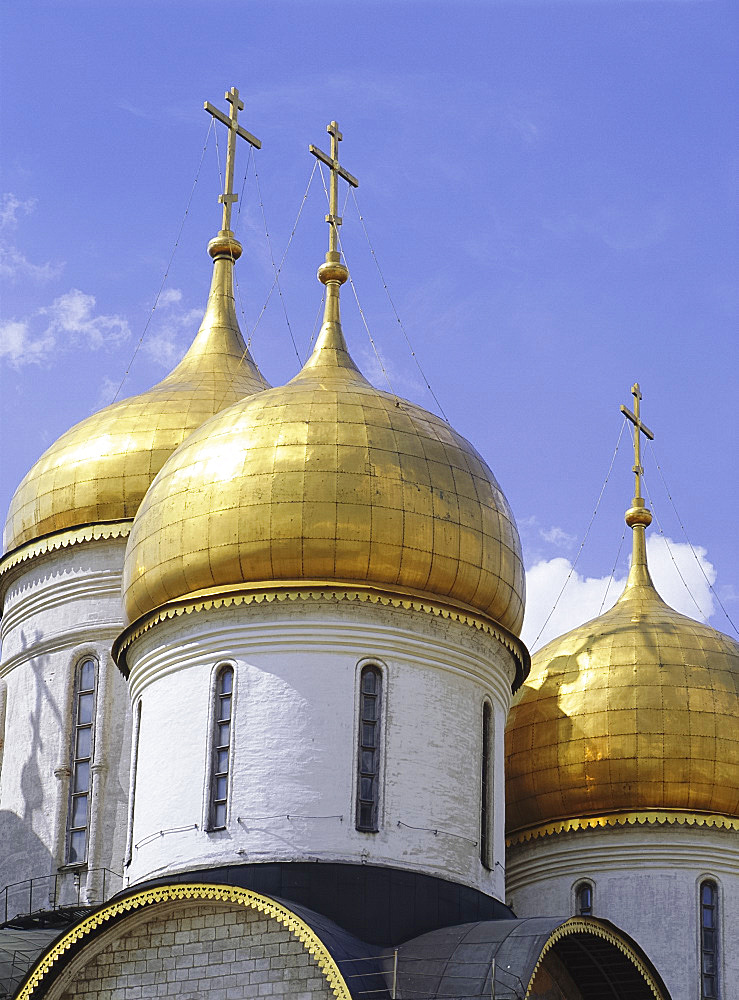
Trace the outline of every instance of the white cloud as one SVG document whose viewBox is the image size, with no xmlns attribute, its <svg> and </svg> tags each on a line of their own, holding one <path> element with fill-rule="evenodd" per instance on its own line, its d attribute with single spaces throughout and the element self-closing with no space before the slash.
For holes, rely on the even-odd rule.
<svg viewBox="0 0 739 1000">
<path fill-rule="evenodd" d="M 0 233 L 2 237 L 0 244 L 0 276 L 12 280 L 23 278 L 43 281 L 57 277 L 65 266 L 61 263 L 47 262 L 43 264 L 36 264 L 29 260 L 23 252 L 9 242 L 7 234 L 18 225 L 18 213 L 29 214 L 34 211 L 37 199 L 31 198 L 23 200 L 18 198 L 12 193 L 5 192 L 0 203 Z"/>
<path fill-rule="evenodd" d="M 102 408 L 111 404 L 120 385 L 120 379 L 116 380 L 108 376 L 104 376 L 100 384 L 96 405 L 96 409 Z"/>
<path fill-rule="evenodd" d="M 15 368 L 46 362 L 55 351 L 65 349 L 72 345 L 82 344 L 88 348 L 95 350 L 107 345 L 116 345 L 130 336 L 129 322 L 117 315 L 94 314 L 95 298 L 77 289 L 73 289 L 55 299 L 50 306 L 42 307 L 29 317 L 22 319 L 12 319 L 0 324 L 0 359 Z"/>
<path fill-rule="evenodd" d="M 19 211 L 29 215 L 35 208 L 37 199 L 33 198 L 23 200 L 19 199 L 12 193 L 7 192 L 2 195 L 2 201 L 0 204 L 0 229 L 8 229 L 17 226 L 17 218 Z"/>
<path fill-rule="evenodd" d="M 527 602 L 522 637 L 532 650 L 539 648 L 552 639 L 599 615 L 613 604 L 625 586 L 626 576 L 608 577 L 584 577 L 576 571 L 573 572 L 555 609 L 537 641 L 537 636 L 549 615 L 572 568 L 571 560 L 562 557 L 537 561 L 527 573 Z M 676 610 L 698 620 L 707 621 L 715 611 L 715 601 L 709 585 L 714 583 L 717 574 L 703 547 L 693 546 L 693 552 L 687 543 L 677 542 L 659 535 L 648 536 L 647 546 L 650 571 L 656 587 L 663 599 Z"/>
<path fill-rule="evenodd" d="M 18 368 L 26 364 L 40 363 L 46 360 L 54 345 L 54 338 L 46 334 L 34 337 L 30 332 L 28 323 L 24 321 L 10 320 L 0 323 L 0 362 L 5 361 L 12 367 Z"/>
<path fill-rule="evenodd" d="M 158 298 L 158 305 L 162 307 L 170 305 L 174 303 L 179 303 L 182 298 L 182 294 L 181 290 L 174 288 L 169 289 L 165 289 Z"/>
<path fill-rule="evenodd" d="M 0 246 L 0 275 L 9 279 L 26 278 L 43 281 L 58 277 L 62 272 L 64 265 L 60 263 L 47 262 L 43 264 L 34 264 L 16 247 L 9 245 Z"/>
<path fill-rule="evenodd" d="M 568 533 L 558 526 L 553 526 L 548 529 L 540 529 L 540 536 L 547 542 L 561 548 L 571 548 L 577 539 L 574 535 Z"/>
<path fill-rule="evenodd" d="M 92 349 L 98 349 L 106 343 L 115 344 L 119 343 L 130 335 L 129 323 L 122 317 L 115 315 L 95 315 L 93 311 L 96 303 L 96 298 L 77 289 L 72 289 L 54 300 L 51 306 L 40 309 L 40 314 L 49 316 L 48 332 L 52 334 L 66 334 L 74 343 L 83 342 Z"/>
<path fill-rule="evenodd" d="M 185 309 L 181 307 L 183 295 L 179 289 L 173 288 L 164 291 L 159 297 L 153 321 L 142 347 L 142 351 L 150 360 L 164 368 L 170 370 L 180 361 L 193 339 L 202 318 L 202 309 Z"/>
</svg>

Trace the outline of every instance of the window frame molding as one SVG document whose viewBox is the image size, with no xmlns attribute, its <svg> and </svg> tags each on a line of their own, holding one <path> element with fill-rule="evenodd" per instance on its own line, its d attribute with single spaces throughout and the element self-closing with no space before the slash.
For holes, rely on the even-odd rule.
<svg viewBox="0 0 739 1000">
<path fill-rule="evenodd" d="M 93 810 L 93 801 L 97 740 L 98 703 L 101 674 L 101 653 L 96 647 L 86 645 L 75 650 L 71 663 L 71 672 L 70 699 L 68 703 L 68 729 L 64 734 L 69 772 L 69 779 L 66 798 L 66 812 L 63 830 L 62 853 L 62 863 L 59 867 L 59 871 L 74 870 L 87 870 L 92 836 Z M 76 828 L 72 828 L 73 809 L 74 799 L 82 795 L 74 791 L 76 767 L 77 761 L 88 760 L 89 773 L 87 789 L 85 793 L 87 800 L 87 812 L 85 829 L 85 855 L 83 860 L 70 860 L 72 834 Z M 81 668 L 88 660 L 94 663 L 94 682 L 90 728 L 90 753 L 88 758 L 77 758 L 76 753 L 77 735 L 80 725 L 78 718 L 78 700 L 80 689 Z"/>
<path fill-rule="evenodd" d="M 237 697 L 237 662 L 229 657 L 216 660 L 209 673 L 208 682 L 209 697 L 206 736 L 202 829 L 210 836 L 222 836 L 228 832 L 231 811 L 233 784 L 233 764 L 236 726 L 235 721 Z M 228 754 L 228 766 L 226 800 L 226 821 L 224 826 L 214 826 L 212 821 L 214 784 L 215 744 L 216 709 L 220 696 L 218 689 L 221 674 L 229 669 L 232 673 L 231 708 Z"/>
<path fill-rule="evenodd" d="M 127 816 L 127 831 L 124 861 L 124 868 L 128 868 L 132 862 L 134 833 L 136 788 L 138 776 L 138 769 L 143 706 L 143 697 L 139 696 L 132 708 L 131 756 L 129 774 L 129 792 Z"/>
<path fill-rule="evenodd" d="M 571 888 L 572 903 L 571 907 L 572 913 L 575 917 L 595 917 L 595 906 L 596 884 L 594 878 L 583 876 L 576 879 Z M 580 907 L 580 892 L 583 887 L 588 887 L 590 891 L 590 914 L 582 914 Z"/>
<path fill-rule="evenodd" d="M 479 803 L 478 826 L 479 845 L 478 854 L 480 863 L 487 872 L 493 872 L 495 868 L 495 739 L 496 732 L 495 721 L 495 706 L 491 696 L 486 692 L 480 701 L 479 722 L 480 751 L 479 764 Z M 487 831 L 483 831 L 484 814 L 487 813 Z M 487 803 L 485 799 L 484 777 L 487 776 Z M 485 739 L 487 735 L 487 765 L 485 761 Z M 486 726 L 486 712 L 488 717 Z"/>
<path fill-rule="evenodd" d="M 385 805 L 385 784 L 387 749 L 387 712 L 389 677 L 390 672 L 387 664 L 380 657 L 366 656 L 358 660 L 355 667 L 354 686 L 354 723 L 352 733 L 353 748 L 352 753 L 352 789 L 351 808 L 352 826 L 355 833 L 363 836 L 373 836 L 381 831 L 384 825 Z M 379 733 L 377 748 L 379 755 L 379 764 L 377 770 L 377 796 L 375 829 L 365 829 L 358 826 L 360 762 L 360 736 L 362 697 L 362 675 L 367 668 L 373 668 L 379 672 L 381 689 L 378 701 L 379 707 L 378 719 Z"/>
<path fill-rule="evenodd" d="M 725 979 L 723 938 L 724 916 L 724 889 L 720 878 L 714 872 L 703 872 L 696 878 L 695 885 L 696 927 L 697 983 L 699 1000 L 704 1000 L 703 985 L 703 957 L 702 890 L 705 883 L 710 883 L 714 886 L 716 895 L 715 911 L 716 915 L 716 967 L 717 991 L 716 996 L 719 1000 L 723 1000 Z"/>
</svg>

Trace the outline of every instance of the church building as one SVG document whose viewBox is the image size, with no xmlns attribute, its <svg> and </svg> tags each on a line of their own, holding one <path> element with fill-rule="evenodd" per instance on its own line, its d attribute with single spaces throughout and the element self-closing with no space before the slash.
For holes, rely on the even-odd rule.
<svg viewBox="0 0 739 1000">
<path fill-rule="evenodd" d="M 310 149 L 330 170 L 329 247 L 317 273 L 325 295 L 323 323 L 310 359 L 285 386 L 269 387 L 245 344 L 234 307 L 234 268 L 243 251 L 231 228 L 236 139 L 261 144 L 237 122 L 242 103 L 232 87 L 228 115 L 205 104 L 230 135 L 220 232 L 207 245 L 214 271 L 202 325 L 181 363 L 150 391 L 111 405 L 73 427 L 46 451 L 18 486 L 7 517 L 0 571 L 0 998 L 238 1000 L 242 998 L 460 1000 L 739 1000 L 739 738 L 736 731 L 739 643 L 670 609 L 653 588 L 644 537 L 652 517 L 641 495 L 639 388 L 634 386 L 635 491 L 625 518 L 633 533 L 632 565 L 625 591 L 611 610 L 530 656 L 519 636 L 526 602 L 522 552 L 513 512 L 484 458 L 442 418 L 369 383 L 351 357 L 340 321 L 340 293 L 349 276 L 339 246 L 338 183 L 358 184 L 339 161 L 339 125 L 329 124 L 330 153 Z"/>
</svg>

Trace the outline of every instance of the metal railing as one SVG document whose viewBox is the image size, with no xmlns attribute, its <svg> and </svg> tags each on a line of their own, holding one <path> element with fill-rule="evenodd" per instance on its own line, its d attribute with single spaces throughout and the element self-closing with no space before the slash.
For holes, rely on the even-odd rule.
<svg viewBox="0 0 739 1000">
<path fill-rule="evenodd" d="M 71 870 L 53 874 L 37 876 L 7 885 L 0 891 L 0 913 L 4 924 L 18 916 L 44 912 L 53 912 L 65 907 L 88 906 L 103 902 L 122 888 L 123 876 L 106 868 Z"/>
</svg>

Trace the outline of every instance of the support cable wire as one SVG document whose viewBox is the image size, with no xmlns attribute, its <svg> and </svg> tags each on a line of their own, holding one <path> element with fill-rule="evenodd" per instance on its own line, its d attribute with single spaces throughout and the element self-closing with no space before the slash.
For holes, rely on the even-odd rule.
<svg viewBox="0 0 739 1000">
<path fill-rule="evenodd" d="M 112 400 L 111 404 L 117 400 L 146 335 L 166 282 L 168 278 L 170 269 L 189 213 L 192 201 L 199 178 L 210 135 L 215 119 L 211 118 L 208 127 L 194 181 L 188 199 L 183 217 L 165 271 L 143 330 L 119 385 Z"/>
<path fill-rule="evenodd" d="M 532 644 L 532 648 L 536 647 L 538 641 L 551 618 L 573 574 L 587 540 L 612 471 L 626 424 L 626 419 L 624 417 L 609 467 L 589 523 L 573 563 L 552 608 Z"/>
<path fill-rule="evenodd" d="M 708 585 L 710 590 L 733 629 L 739 636 L 739 630 L 726 609 L 721 600 L 707 576 L 690 540 L 666 482 L 653 443 L 649 441 L 650 450 L 652 454 L 666 493 L 674 511 L 686 541 Z"/>
<path fill-rule="evenodd" d="M 285 301 L 279 280 L 279 271 L 277 268 L 266 218 L 258 175 L 255 162 L 254 171 L 256 185 L 270 256 L 272 266 L 274 273 L 274 280 L 276 284 L 281 302 L 286 322 L 290 335 L 293 346 L 299 365 L 301 361 L 300 355 L 289 319 Z"/>
<path fill-rule="evenodd" d="M 678 575 L 697 610 L 699 615 L 705 621 L 707 617 L 701 608 L 686 581 L 678 565 L 673 553 L 659 517 L 657 513 L 647 480 L 646 476 L 642 473 L 642 478 L 646 490 L 648 501 L 653 513 L 658 526 L 659 532 L 664 541 L 672 562 Z"/>
<path fill-rule="evenodd" d="M 324 293 L 321 297 L 314 321 L 310 340 L 306 355 L 303 364 L 307 361 L 310 356 L 314 346 L 320 319 L 323 309 L 325 301 L 325 288 Z"/>
<path fill-rule="evenodd" d="M 371 333 L 364 313 L 362 309 L 356 289 L 349 269 L 346 255 L 338 228 L 337 229 L 337 240 L 346 265 L 349 272 L 349 282 L 352 289 L 361 318 L 377 360 L 389 389 L 390 394 L 393 395 L 396 401 L 396 405 L 400 406 L 400 400 L 393 388 L 388 374 Z M 319 169 L 322 182 L 327 201 L 329 201 L 329 196 L 323 171 L 319 163 Z"/>
<path fill-rule="evenodd" d="M 450 423 L 441 404 L 424 372 L 394 303 L 374 248 L 371 242 L 364 218 L 359 208 L 355 190 L 350 187 L 356 210 L 360 221 L 372 256 L 375 262 L 382 284 L 411 354 L 422 378 L 440 413 L 445 421 Z"/>
<path fill-rule="evenodd" d="M 624 522 L 624 526 L 614 562 L 598 612 L 598 617 L 602 614 L 605 603 L 612 583 L 613 583 L 624 540 L 625 540 L 626 525 Z"/>
<path fill-rule="evenodd" d="M 253 337 L 267 308 L 277 283 L 298 226 L 313 179 L 318 161 L 315 161 L 294 222 L 288 241 L 277 268 L 276 273 L 263 305 L 248 336 L 245 349 L 238 363 L 224 392 L 224 398 L 233 384 L 239 369 L 243 363 L 250 349 Z M 298 353 L 298 361 L 300 357 Z"/>
<path fill-rule="evenodd" d="M 253 336 L 265 312 L 275 288 L 278 284 L 280 274 L 298 226 L 313 179 L 318 161 L 316 160 L 314 164 L 295 220 L 286 246 L 275 272 L 275 276 L 264 303 L 255 323 L 249 334 L 247 345 L 247 349 L 250 347 Z"/>
</svg>

